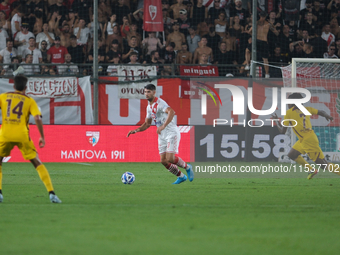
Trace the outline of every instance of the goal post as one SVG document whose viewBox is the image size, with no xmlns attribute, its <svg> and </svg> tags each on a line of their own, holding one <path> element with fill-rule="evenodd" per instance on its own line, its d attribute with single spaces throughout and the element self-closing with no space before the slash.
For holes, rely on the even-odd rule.
<svg viewBox="0 0 340 255">
<path fill-rule="evenodd" d="M 313 128 L 319 139 L 320 145 L 325 154 L 335 157 L 339 154 L 340 148 L 340 59 L 304 58 L 293 58 L 291 65 L 281 68 L 282 72 L 284 87 L 300 87 L 308 89 L 311 93 L 312 96 L 311 101 L 304 105 L 313 107 L 319 110 L 323 110 L 329 114 L 334 118 L 333 122 L 329 122 L 324 118 L 320 116 L 311 117 L 311 121 Z M 296 138 L 295 133 L 291 132 L 291 145 L 295 144 Z M 333 159 L 333 161 L 340 161 L 340 155 L 338 159 Z M 327 159 L 332 161 L 332 158 Z"/>
</svg>

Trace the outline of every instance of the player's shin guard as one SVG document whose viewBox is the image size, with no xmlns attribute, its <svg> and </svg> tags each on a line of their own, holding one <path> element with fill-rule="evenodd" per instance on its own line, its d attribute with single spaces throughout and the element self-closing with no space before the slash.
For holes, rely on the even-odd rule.
<svg viewBox="0 0 340 255">
<path fill-rule="evenodd" d="M 180 157 L 175 156 L 175 159 L 173 163 L 182 168 L 186 169 L 187 167 L 187 163 L 183 161 Z"/>
<path fill-rule="evenodd" d="M 43 182 L 48 192 L 54 191 L 53 190 L 53 188 L 50 176 L 45 166 L 41 164 L 36 169 L 38 173 L 40 178 Z"/>
<path fill-rule="evenodd" d="M 313 168 L 300 154 L 295 160 L 297 163 L 303 166 L 303 168 L 307 168 L 310 170 L 308 171 L 313 171 Z"/>
<path fill-rule="evenodd" d="M 174 174 L 174 175 L 182 177 L 183 175 L 182 173 L 175 164 L 173 164 L 169 163 L 166 167 L 170 173 Z"/>
<path fill-rule="evenodd" d="M 332 172 L 338 175 L 340 175 L 340 169 L 339 164 L 328 163 L 327 170 L 330 172 Z"/>
</svg>

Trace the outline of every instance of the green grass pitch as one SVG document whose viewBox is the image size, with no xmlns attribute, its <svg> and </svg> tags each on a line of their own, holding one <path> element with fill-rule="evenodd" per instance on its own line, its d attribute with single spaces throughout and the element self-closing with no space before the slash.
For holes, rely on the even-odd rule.
<svg viewBox="0 0 340 255">
<path fill-rule="evenodd" d="M 89 165 L 52 163 L 45 164 L 50 173 L 56 192 L 63 204 L 51 204 L 44 187 L 33 167 L 28 163 L 4 163 L 3 168 L 3 189 L 4 201 L 0 206 L 0 250 L 2 255 L 49 255 L 60 254 L 64 255 L 111 254 L 212 254 L 272 254 L 337 254 L 340 249 L 339 237 L 340 185 L 340 178 L 323 178 L 319 176 L 311 180 L 304 178 L 233 178 L 197 178 L 192 183 L 188 181 L 179 185 L 170 185 L 176 179 L 158 163 L 124 163 L 120 164 L 98 163 Z M 137 179 L 133 185 L 122 185 L 120 178 L 124 171 L 132 171 Z"/>
</svg>

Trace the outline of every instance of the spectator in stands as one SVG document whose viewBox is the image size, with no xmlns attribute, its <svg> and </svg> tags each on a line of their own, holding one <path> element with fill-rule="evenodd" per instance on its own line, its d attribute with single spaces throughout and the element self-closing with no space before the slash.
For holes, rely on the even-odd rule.
<svg viewBox="0 0 340 255">
<path fill-rule="evenodd" d="M 339 38 L 340 36 L 340 29 L 337 18 L 333 18 L 332 20 L 331 18 L 330 25 L 330 32 L 334 35 L 335 35 L 336 38 Z"/>
<path fill-rule="evenodd" d="M 142 41 L 143 47 L 144 47 L 148 50 L 147 51 L 146 55 L 150 55 L 152 51 L 156 51 L 157 49 L 157 45 L 161 50 L 164 46 L 161 43 L 159 38 L 156 38 L 156 33 L 154 32 L 149 32 L 148 35 L 149 36 Z"/>
<path fill-rule="evenodd" d="M 320 4 L 320 0 L 314 0 L 314 8 L 312 9 L 313 17 L 316 17 L 316 23 L 318 28 L 321 28 L 325 24 L 327 19 L 326 14 L 327 14 L 323 8 L 321 8 Z"/>
<path fill-rule="evenodd" d="M 104 40 L 102 38 L 98 38 L 98 63 L 105 63 L 105 59 L 106 53 L 105 49 Z M 88 63 L 93 63 L 94 59 L 93 57 L 94 53 L 94 51 L 93 46 L 89 52 L 88 59 Z"/>
<path fill-rule="evenodd" d="M 188 45 L 189 49 L 189 53 L 190 52 L 193 54 L 198 46 L 198 42 L 201 40 L 200 36 L 196 34 L 196 27 L 193 26 L 188 29 L 189 34 L 186 38 Z"/>
<path fill-rule="evenodd" d="M 21 29 L 21 31 L 16 34 L 14 44 L 17 47 L 18 51 L 18 56 L 25 56 L 21 54 L 23 53 L 23 51 L 29 46 L 28 42 L 31 37 L 35 38 L 34 34 L 33 33 L 28 31 L 28 27 L 29 27 L 28 23 L 23 23 Z"/>
<path fill-rule="evenodd" d="M 303 56 L 303 42 L 301 41 L 296 41 L 298 42 L 294 42 L 290 44 L 291 57 L 294 58 L 302 58 Z"/>
<path fill-rule="evenodd" d="M 85 27 L 85 19 L 80 19 L 79 22 L 79 27 L 75 28 L 73 33 L 77 38 L 77 44 L 82 46 L 87 44 L 90 33 L 90 32 L 88 27 Z"/>
<path fill-rule="evenodd" d="M 43 31 L 42 29 L 43 27 L 43 14 L 40 10 L 36 10 L 34 13 L 34 16 L 31 17 L 32 23 L 34 22 L 33 29 L 33 33 L 35 36 Z"/>
<path fill-rule="evenodd" d="M 130 56 L 133 52 L 137 54 L 137 60 L 140 60 L 142 56 L 142 50 L 137 44 L 137 38 L 133 36 L 128 43 L 128 47 L 124 48 L 124 50 L 122 58 L 123 62 L 127 63 L 130 58 Z"/>
<path fill-rule="evenodd" d="M 315 58 L 315 54 L 314 54 L 312 45 L 309 43 L 304 43 L 303 48 L 303 52 L 302 57 L 305 58 Z"/>
<path fill-rule="evenodd" d="M 170 6 L 170 17 L 174 19 L 174 20 L 178 20 L 179 18 L 180 10 L 185 9 L 187 9 L 187 6 L 183 4 L 183 0 L 177 0 L 177 3 Z"/>
<path fill-rule="evenodd" d="M 98 22 L 103 25 L 108 23 L 108 17 L 112 16 L 111 15 L 111 10 L 110 6 L 106 4 L 106 0 L 99 0 L 98 9 Z"/>
<path fill-rule="evenodd" d="M 218 18 L 214 20 L 215 27 L 214 27 L 214 31 L 216 31 L 216 33 L 221 39 L 224 36 L 228 25 L 225 14 L 226 15 L 224 11 L 220 11 Z M 210 33 L 213 30 L 211 30 L 213 27 L 210 27 Z M 217 48 L 216 49 L 217 51 Z"/>
<path fill-rule="evenodd" d="M 113 53 L 112 58 L 113 62 L 112 60 L 111 65 L 108 66 L 107 71 L 108 75 L 111 76 L 117 76 L 118 74 L 118 66 L 120 62 L 120 57 L 117 53 Z"/>
<path fill-rule="evenodd" d="M 150 56 L 151 56 L 148 60 L 143 62 L 143 64 L 148 64 L 155 65 L 157 70 L 157 75 L 160 75 L 162 68 L 162 62 L 159 61 L 160 58 L 159 53 L 158 51 L 152 51 Z"/>
<path fill-rule="evenodd" d="M 200 23 L 199 24 L 197 27 L 197 32 L 198 34 L 201 38 L 209 33 L 209 28 L 212 26 L 214 26 L 214 24 L 210 22 L 210 19 L 206 19 L 206 20 Z"/>
<path fill-rule="evenodd" d="M 6 41 L 9 37 L 7 31 L 3 29 L 2 28 L 0 23 L 0 51 L 6 48 Z M 0 16 L 1 14 L 3 12 L 0 12 Z"/>
<path fill-rule="evenodd" d="M 112 14 L 110 17 L 110 21 L 108 21 L 106 30 L 107 32 L 107 39 L 106 44 L 109 45 L 112 41 L 114 39 L 113 36 L 113 27 L 117 25 L 116 18 L 117 18 L 116 14 Z"/>
<path fill-rule="evenodd" d="M 130 31 L 130 27 L 131 25 L 129 20 L 127 16 L 124 16 L 123 19 L 123 25 L 121 27 L 121 31 L 120 29 L 121 35 L 124 39 L 125 38 L 127 37 L 127 33 Z"/>
<path fill-rule="evenodd" d="M 268 44 L 270 52 L 273 52 L 275 48 L 275 45 L 279 43 L 278 41 L 278 37 L 281 31 L 281 24 L 276 18 L 276 13 L 275 11 L 271 11 L 267 20 L 268 22 L 271 26 L 272 27 L 268 32 L 267 39 L 268 37 Z"/>
<path fill-rule="evenodd" d="M 5 20 L 8 20 L 10 17 L 11 11 L 11 7 L 10 0 L 3 0 L 0 4 L 0 12 L 3 12 L 5 15 Z"/>
<path fill-rule="evenodd" d="M 306 0 L 305 4 L 305 8 L 300 11 L 300 21 L 303 22 L 308 19 L 306 18 L 308 17 L 306 17 L 308 13 L 312 13 L 313 14 L 313 1 L 311 0 Z M 317 16 L 313 17 L 313 15 L 312 16 L 314 21 L 318 20 L 317 19 Z"/>
<path fill-rule="evenodd" d="M 338 56 L 335 54 L 336 50 L 336 46 L 334 42 L 329 46 L 329 48 L 328 52 L 325 52 L 323 56 L 324 58 L 333 59 L 338 59 Z"/>
<path fill-rule="evenodd" d="M 277 66 L 277 68 L 273 67 L 270 67 L 270 77 L 275 78 L 280 78 L 282 77 L 282 73 L 280 68 L 279 67 L 287 66 L 288 64 L 288 58 L 284 56 L 281 55 L 281 50 L 280 46 L 276 46 L 274 50 L 274 54 L 269 57 L 269 61 L 270 65 L 275 66 Z"/>
<path fill-rule="evenodd" d="M 5 33 L 9 33 L 11 32 L 10 25 L 11 27 L 10 21 L 6 19 L 6 16 L 5 11 L 0 11 L 0 26 L 2 29 L 3 30 L 7 32 Z"/>
<path fill-rule="evenodd" d="M 22 17 L 24 16 L 24 12 L 23 8 L 19 7 L 17 10 L 17 11 L 16 15 L 15 13 L 11 20 L 11 25 L 12 37 L 15 38 L 17 31 L 18 33 L 21 29 L 21 25 Z"/>
<path fill-rule="evenodd" d="M 118 40 L 114 39 L 116 40 L 113 40 L 109 50 L 106 55 L 106 62 L 111 63 L 115 62 L 114 61 L 114 56 L 117 55 L 118 55 L 120 61 L 121 57 L 122 59 L 122 54 L 120 50 L 119 49 L 119 44 Z"/>
<path fill-rule="evenodd" d="M 293 42 L 293 38 L 290 36 L 289 31 L 289 27 L 288 25 L 284 25 L 282 31 L 283 32 L 279 35 L 279 39 L 278 40 L 280 45 L 281 53 L 287 56 L 290 52 L 289 45 Z"/>
<path fill-rule="evenodd" d="M 74 0 L 72 4 L 72 9 L 77 13 L 78 13 L 80 19 L 84 19 L 86 24 L 88 24 L 90 21 L 90 13 L 93 13 L 93 9 L 92 7 L 93 1 L 91 0 Z"/>
<path fill-rule="evenodd" d="M 68 10 L 66 6 L 64 5 L 63 4 L 64 1 L 62 0 L 57 0 L 56 3 L 56 4 L 51 5 L 49 9 L 51 13 L 56 12 L 57 12 L 61 17 L 59 21 L 59 26 L 61 26 L 62 25 L 64 21 L 68 19 Z"/>
<path fill-rule="evenodd" d="M 161 57 L 164 61 L 165 64 L 168 64 L 175 63 L 176 58 L 176 54 L 174 50 L 175 46 L 175 44 L 174 42 L 170 42 L 166 47 L 161 50 Z"/>
<path fill-rule="evenodd" d="M 302 33 L 302 42 L 305 43 L 310 43 L 311 39 L 311 36 L 310 38 L 308 30 L 303 30 Z"/>
<path fill-rule="evenodd" d="M 13 72 L 16 70 L 19 65 L 19 59 L 17 57 L 13 57 L 11 63 L 8 67 L 8 68 L 5 69 L 5 68 L 1 70 L 0 75 L 3 76 L 13 76 Z"/>
<path fill-rule="evenodd" d="M 200 65 L 211 65 L 210 61 L 209 63 L 208 60 L 208 55 L 204 53 L 200 55 L 198 63 Z"/>
<path fill-rule="evenodd" d="M 178 18 L 179 26 L 179 31 L 185 35 L 185 37 L 189 34 L 188 29 L 191 25 L 192 23 L 191 19 L 188 18 L 188 13 L 186 9 L 181 9 L 179 15 L 179 20 Z"/>
<path fill-rule="evenodd" d="M 58 15 L 58 12 L 53 12 L 52 11 L 51 16 L 47 23 L 48 23 L 49 27 L 49 31 L 54 32 L 55 32 L 56 28 L 59 28 L 59 20 L 61 19 L 61 15 Z"/>
<path fill-rule="evenodd" d="M 60 64 L 65 62 L 64 56 L 67 54 L 68 54 L 67 48 L 66 48 L 60 44 L 60 37 L 56 36 L 54 42 L 54 46 L 50 47 L 50 48 L 47 53 L 47 56 L 48 62 L 53 63 L 58 63 Z"/>
<path fill-rule="evenodd" d="M 69 17 L 67 21 L 68 26 L 69 24 L 70 32 L 73 33 L 73 29 L 78 26 L 79 20 L 78 12 L 77 14 L 73 9 L 69 9 L 68 12 L 68 17 Z"/>
<path fill-rule="evenodd" d="M 70 47 L 70 37 L 72 34 L 70 27 L 68 23 L 64 23 L 66 24 L 63 24 L 62 28 L 60 31 L 59 27 L 55 29 L 55 35 L 60 37 L 61 39 L 61 45 L 67 48 L 69 45 Z"/>
<path fill-rule="evenodd" d="M 220 45 L 219 49 L 217 53 L 216 60 L 215 64 L 218 64 L 219 74 L 221 76 L 225 76 L 229 74 L 235 75 L 237 71 L 236 67 L 238 64 L 236 60 L 236 55 L 234 51 L 227 51 L 227 45 L 225 42 L 221 42 Z"/>
<path fill-rule="evenodd" d="M 24 70 L 24 74 L 27 75 L 31 75 L 38 74 L 34 72 L 34 65 L 32 65 L 33 58 L 32 54 L 27 54 L 25 57 L 25 61 L 21 62 L 22 66 Z"/>
<path fill-rule="evenodd" d="M 211 62 L 213 61 L 213 52 L 211 48 L 207 46 L 207 37 L 203 37 L 199 43 L 199 45 L 197 49 L 195 50 L 193 60 L 193 64 L 196 64 L 202 54 L 206 54 L 208 57 L 208 61 Z"/>
<path fill-rule="evenodd" d="M 118 25 L 115 25 L 113 28 L 113 33 L 112 37 L 109 37 L 113 39 L 111 40 L 118 40 L 119 44 L 119 50 L 122 51 L 123 47 L 123 39 L 120 35 L 119 32 Z M 107 41 L 106 48 L 107 46 L 107 52 L 109 49 L 109 47 L 112 41 Z M 131 42 L 131 39 L 130 40 Z"/>
<path fill-rule="evenodd" d="M 66 54 L 65 56 L 65 60 L 64 65 L 58 65 L 58 74 L 61 75 L 77 75 L 79 72 L 78 66 L 71 62 L 71 56 L 70 54 Z"/>
<path fill-rule="evenodd" d="M 213 56 L 215 57 L 217 53 L 220 41 L 221 41 L 221 39 L 220 35 L 215 33 L 215 27 L 210 27 L 210 31 L 208 35 L 206 36 L 207 40 L 207 46 L 211 48 L 213 51 Z"/>
<path fill-rule="evenodd" d="M 208 16 L 208 10 L 203 4 L 203 0 L 197 0 L 197 4 L 192 7 L 194 8 L 191 8 L 190 17 L 192 20 L 192 25 L 196 26 L 200 23 L 204 21 Z"/>
<path fill-rule="evenodd" d="M 46 63 L 47 61 L 47 50 L 48 52 L 47 47 L 48 43 L 45 41 L 43 41 L 41 42 L 41 46 L 40 50 L 42 54 L 42 62 Z"/>
<path fill-rule="evenodd" d="M 176 62 L 178 64 L 191 64 L 192 62 L 192 53 L 188 51 L 188 47 L 186 43 L 183 43 L 182 45 L 182 49 L 177 53 Z"/>
<path fill-rule="evenodd" d="M 25 56 L 29 54 L 32 55 L 32 63 L 34 64 L 38 64 L 42 62 L 42 55 L 41 51 L 37 48 L 36 49 L 36 45 L 35 41 L 36 41 L 34 37 L 30 37 L 32 38 L 29 38 L 29 47 L 24 50 L 23 52 L 23 56 Z M 34 73 L 40 73 L 40 69 L 39 65 L 33 65 Z"/>
<path fill-rule="evenodd" d="M 47 23 L 44 23 L 43 26 L 43 31 L 36 36 L 36 47 L 40 49 L 41 49 L 41 45 L 42 41 L 48 42 L 47 43 L 47 50 L 49 49 L 54 42 L 54 39 L 55 37 L 53 33 L 49 32 L 49 27 Z"/>
<path fill-rule="evenodd" d="M 313 14 L 311 12 L 307 12 L 309 13 L 306 13 L 306 20 L 301 22 L 299 30 L 300 35 L 301 35 L 301 31 L 303 32 L 304 30 L 308 31 L 310 38 L 314 38 L 316 33 L 317 25 L 315 21 L 313 21 Z"/>
<path fill-rule="evenodd" d="M 138 62 L 138 54 L 136 52 L 132 52 L 129 56 L 130 62 L 127 64 L 135 64 L 133 65 L 137 64 L 141 64 Z"/>
<path fill-rule="evenodd" d="M 10 64 L 12 62 L 12 58 L 17 56 L 17 51 L 14 47 L 13 49 L 13 41 L 9 40 L 8 40 L 6 45 L 8 46 L 4 49 L 0 51 L 0 63 L 6 64 Z M 2 66 L 3 69 L 7 70 L 9 66 L 7 65 Z"/>
<path fill-rule="evenodd" d="M 172 20 L 169 16 L 168 9 L 166 8 L 162 10 L 163 16 L 163 20 L 165 36 L 167 37 L 170 32 L 172 24 Z"/>
<path fill-rule="evenodd" d="M 234 21 L 233 20 L 235 16 L 238 16 L 240 20 L 240 25 L 245 26 L 247 22 L 248 17 L 249 19 L 249 14 L 247 10 L 246 10 L 242 7 L 243 5 L 242 0 L 235 0 L 235 8 L 232 8 L 230 11 L 230 19 L 229 23 L 232 24 L 233 24 Z"/>
<path fill-rule="evenodd" d="M 167 41 L 168 45 L 170 42 L 174 42 L 176 46 L 175 45 L 175 49 L 176 51 L 181 49 L 181 46 L 184 41 L 185 43 L 185 38 L 184 34 L 179 31 L 179 23 L 177 22 L 175 22 L 172 27 L 173 31 L 173 32 L 168 35 Z"/>
<path fill-rule="evenodd" d="M 173 74 L 173 70 L 171 65 L 165 65 L 163 68 L 162 72 L 161 70 L 161 75 L 166 77 L 167 76 L 171 76 Z"/>
<path fill-rule="evenodd" d="M 136 23 L 132 23 L 130 26 L 130 31 L 125 32 L 127 33 L 127 39 L 129 41 L 133 35 L 134 36 L 138 39 L 137 40 L 138 45 L 141 45 L 142 38 L 141 34 L 138 33 L 138 27 Z"/>
<path fill-rule="evenodd" d="M 41 71 L 41 75 L 46 75 L 50 76 L 52 75 L 56 75 L 56 72 L 49 66 L 45 65 L 44 66 L 45 62 L 42 62 Z"/>
<path fill-rule="evenodd" d="M 124 4 L 124 0 L 118 0 L 118 4 L 113 7 L 112 8 L 112 14 L 116 14 L 117 16 L 117 21 L 119 25 L 123 25 L 123 17 L 125 16 L 129 18 L 131 13 L 130 8 L 126 5 Z"/>
<path fill-rule="evenodd" d="M 331 25 L 328 24 L 324 25 L 324 27 L 321 37 L 323 39 L 327 42 L 327 47 L 328 47 L 333 43 L 335 42 L 335 35 L 330 32 L 330 26 Z"/>
<path fill-rule="evenodd" d="M 335 42 L 336 46 L 336 54 L 339 58 L 340 56 L 340 37 L 338 38 L 337 38 Z"/>
<path fill-rule="evenodd" d="M 71 59 L 72 59 L 74 63 L 78 63 L 79 64 L 84 63 L 85 57 L 84 59 L 85 53 L 85 51 L 83 47 L 79 45 L 77 45 L 77 39 L 75 35 L 72 35 L 70 38 L 71 45 L 67 48 L 68 53 L 71 55 Z"/>
<path fill-rule="evenodd" d="M 208 18 L 212 24 L 217 19 L 218 19 L 221 12 L 225 12 L 224 13 L 226 17 L 226 13 L 225 10 L 220 7 L 220 2 L 222 1 L 218 0 L 214 0 L 214 4 L 213 6 L 209 8 L 208 13 Z"/>
</svg>

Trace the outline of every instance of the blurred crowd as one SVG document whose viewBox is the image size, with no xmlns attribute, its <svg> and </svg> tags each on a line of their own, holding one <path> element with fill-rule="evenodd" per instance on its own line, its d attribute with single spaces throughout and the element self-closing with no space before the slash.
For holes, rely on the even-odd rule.
<svg viewBox="0 0 340 255">
<path fill-rule="evenodd" d="M 164 32 L 152 32 L 148 33 L 143 31 L 143 0 L 99 0 L 98 27 L 94 28 L 93 13 L 93 0 L 4 0 L 0 5 L 0 64 L 0 72 L 1 76 L 12 75 L 14 68 L 22 63 L 27 75 L 71 75 L 75 74 L 92 75 L 92 67 L 83 65 L 93 63 L 93 37 L 94 29 L 98 29 L 98 58 L 100 75 L 117 75 L 117 67 L 120 63 L 158 65 L 158 75 L 170 75 L 178 72 L 170 65 L 164 66 L 160 64 L 192 64 L 203 65 L 218 64 L 220 76 L 248 76 L 251 58 L 252 12 L 252 0 L 213 0 L 212 7 L 205 7 L 202 0 L 162 0 L 162 10 L 164 25 Z M 340 8 L 340 0 L 306 0 L 296 18 L 288 15 L 280 1 L 275 1 L 272 10 L 268 12 L 262 0 L 257 0 L 257 60 L 272 66 L 286 66 L 293 57 L 310 58 L 338 58 L 340 54 L 340 30 L 339 26 Z M 278 69 L 264 65 L 263 76 L 268 77 L 280 77 L 281 73 Z M 56 65 L 43 65 L 49 62 Z"/>
</svg>

